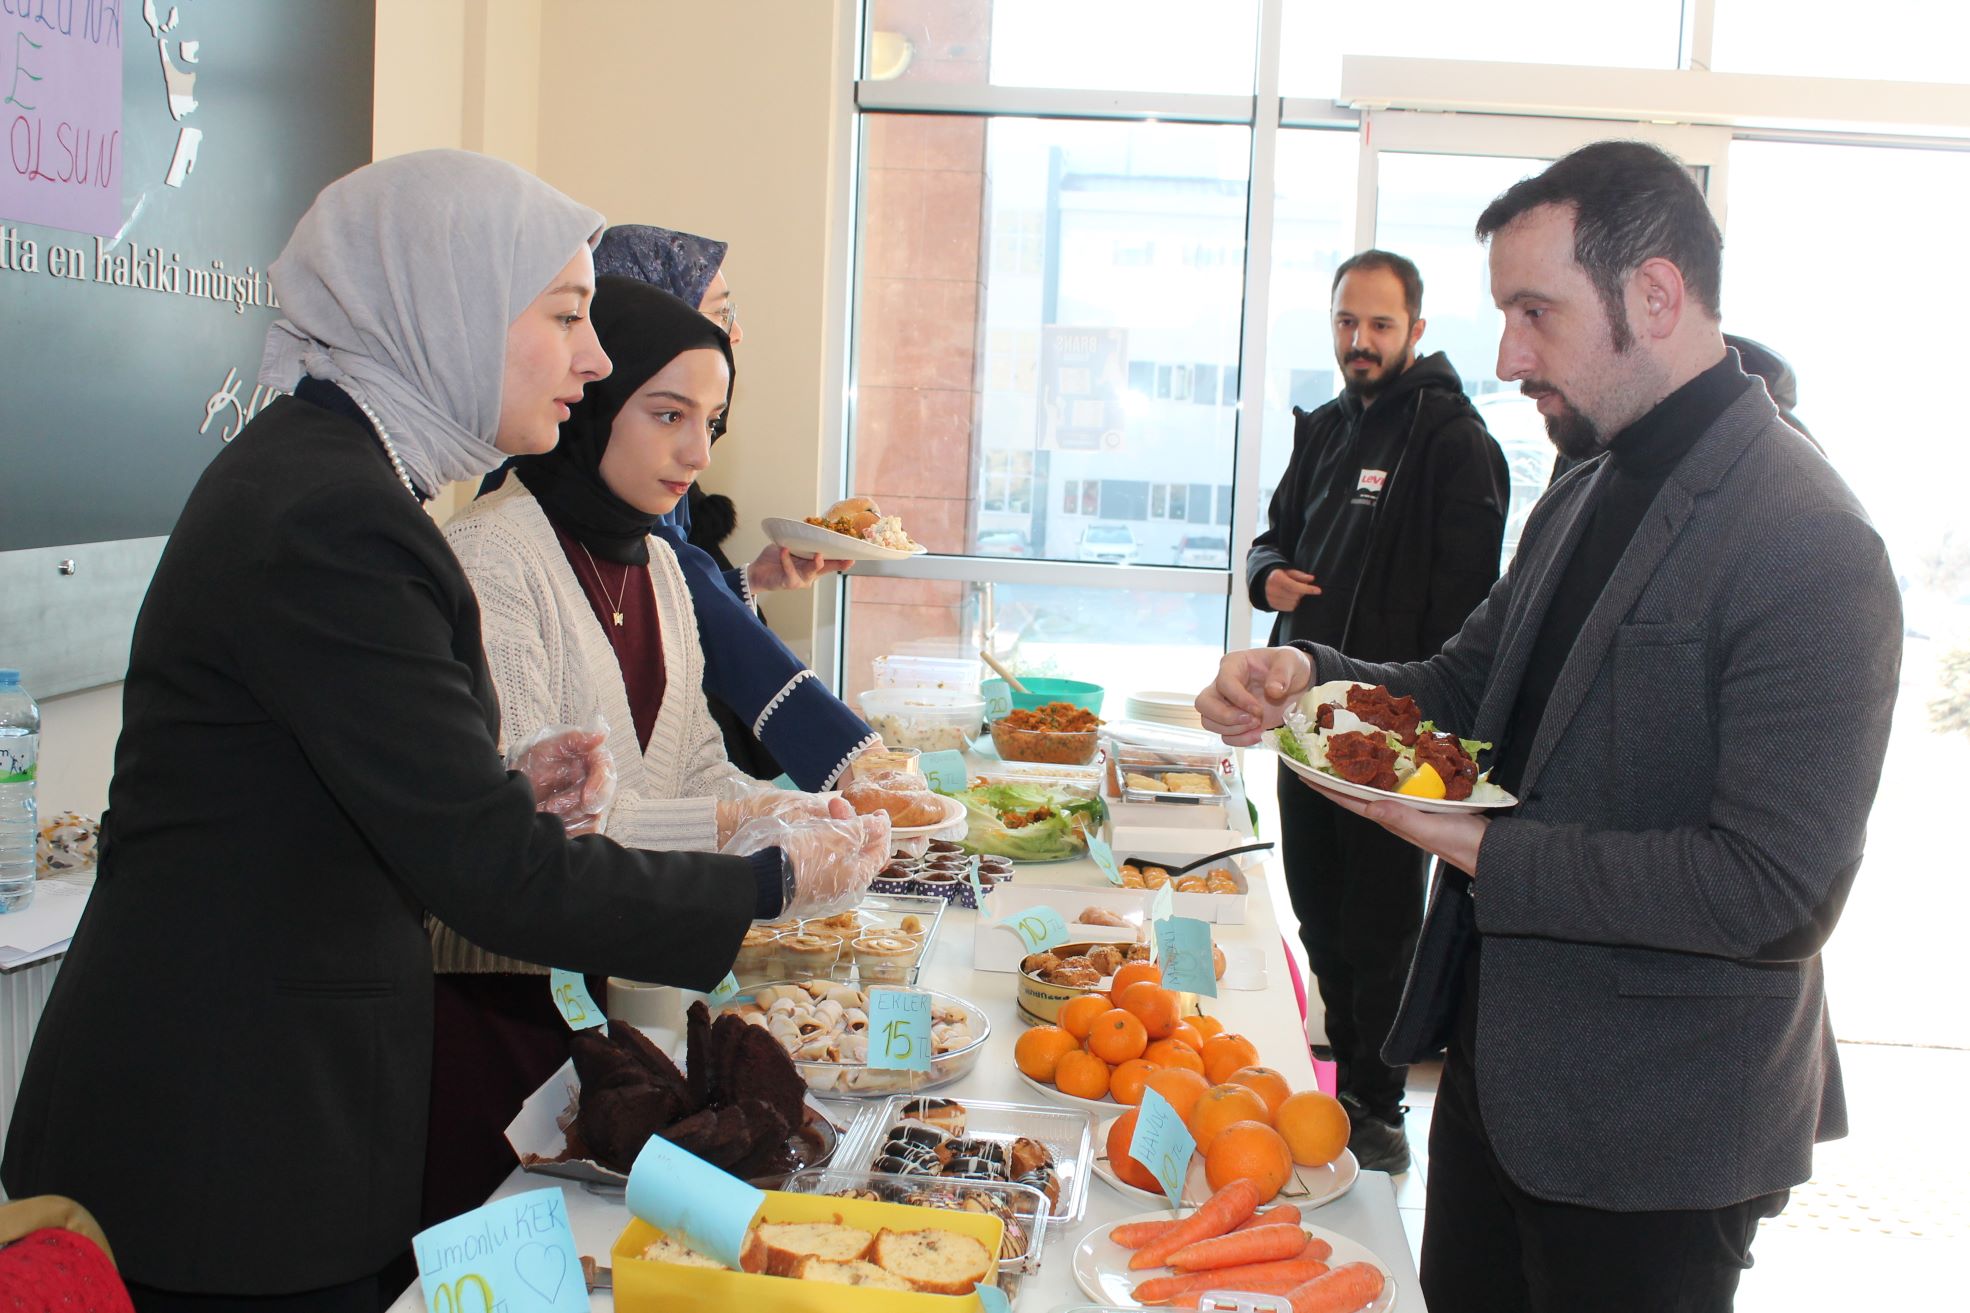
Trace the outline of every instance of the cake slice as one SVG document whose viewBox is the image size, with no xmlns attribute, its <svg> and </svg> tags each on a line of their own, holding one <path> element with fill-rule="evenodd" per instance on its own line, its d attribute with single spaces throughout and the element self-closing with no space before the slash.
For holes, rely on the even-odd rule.
<svg viewBox="0 0 1970 1313">
<path fill-rule="evenodd" d="M 893 1275 L 902 1277 L 920 1292 L 950 1295 L 969 1293 L 988 1276 L 993 1258 L 976 1239 L 953 1232 L 933 1229 L 899 1232 L 884 1229 L 877 1234 L 873 1249 L 873 1262 Z"/>
<path fill-rule="evenodd" d="M 901 1292 L 913 1292 L 915 1288 L 906 1280 L 866 1261 L 837 1262 L 811 1256 L 801 1260 L 792 1275 L 799 1279 L 845 1285 L 862 1286 Z"/>
<path fill-rule="evenodd" d="M 671 1263 L 684 1266 L 724 1271 L 730 1270 L 722 1264 L 675 1239 L 665 1236 L 649 1244 L 640 1256 L 645 1260 Z"/>
<path fill-rule="evenodd" d="M 741 1267 L 745 1272 L 790 1277 L 805 1259 L 814 1258 L 840 1263 L 864 1260 L 869 1256 L 874 1241 L 869 1232 L 840 1224 L 839 1219 L 832 1223 L 759 1223 L 749 1231 L 746 1246 L 741 1255 Z"/>
</svg>

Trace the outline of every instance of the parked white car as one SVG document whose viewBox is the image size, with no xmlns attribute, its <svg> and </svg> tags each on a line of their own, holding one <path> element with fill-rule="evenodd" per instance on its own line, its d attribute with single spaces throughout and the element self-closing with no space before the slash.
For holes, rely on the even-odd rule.
<svg viewBox="0 0 1970 1313">
<path fill-rule="evenodd" d="M 1139 550 L 1137 541 L 1131 529 L 1122 525 L 1104 525 L 1096 524 L 1084 529 L 1079 542 L 1078 553 L 1081 560 L 1118 564 L 1131 564 L 1136 560 Z"/>
<path fill-rule="evenodd" d="M 1175 556 L 1175 563 L 1180 566 L 1215 568 L 1225 568 L 1229 560 L 1228 539 L 1222 535 L 1200 534 L 1187 534 L 1178 541 Z"/>
</svg>

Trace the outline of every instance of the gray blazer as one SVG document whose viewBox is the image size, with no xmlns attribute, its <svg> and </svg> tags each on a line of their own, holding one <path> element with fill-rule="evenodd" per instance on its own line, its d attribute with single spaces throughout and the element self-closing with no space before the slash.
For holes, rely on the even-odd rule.
<svg viewBox="0 0 1970 1313">
<path fill-rule="evenodd" d="M 1664 484 L 1590 615 L 1555 684 L 1513 810 L 1495 815 L 1481 847 L 1475 884 L 1440 870 L 1387 1055 L 1394 1063 L 1421 1059 L 1446 1035 L 1456 996 L 1455 922 L 1473 913 L 1482 944 L 1475 1079 L 1486 1126 L 1501 1163 L 1520 1187 L 1541 1198 L 1618 1210 L 1713 1208 L 1788 1187 L 1810 1176 L 1812 1143 L 1845 1134 L 1845 1107 L 1818 956 L 1854 881 L 1885 752 L 1903 645 L 1899 595 L 1882 542 L 1852 494 L 1813 447 L 1781 421 L 1763 388 L 1752 388 L 1704 433 Z M 1317 677 L 1376 681 L 1415 698 L 1440 727 L 1494 741 L 1507 723 L 1542 617 L 1587 518 L 1605 458 L 1573 470 L 1533 510 L 1512 566 L 1445 649 L 1427 662 L 1370 666 L 1315 647 Z"/>
</svg>

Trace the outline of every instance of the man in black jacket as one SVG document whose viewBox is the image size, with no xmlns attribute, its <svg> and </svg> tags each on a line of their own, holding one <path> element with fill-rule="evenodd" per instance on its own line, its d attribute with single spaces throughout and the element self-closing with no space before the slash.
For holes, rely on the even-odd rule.
<svg viewBox="0 0 1970 1313">
<path fill-rule="evenodd" d="M 1270 642 L 1314 641 L 1372 661 L 1420 660 L 1436 654 L 1496 581 L 1509 486 L 1504 455 L 1463 393 L 1458 375 L 1442 352 L 1416 359 L 1423 283 L 1411 260 L 1371 249 L 1345 261 L 1335 273 L 1332 304 L 1335 354 L 1346 381 L 1344 394 L 1310 413 L 1295 408 L 1294 452 L 1248 560 L 1248 586 L 1254 606 L 1279 613 Z M 1410 1162 L 1400 1113 L 1407 1068 L 1387 1065 L 1379 1054 L 1395 1014 L 1422 914 L 1427 854 L 1327 802 L 1282 770 L 1277 789 L 1288 887 L 1326 1013 L 1326 1031 L 1338 1064 L 1340 1094 L 1354 1122 L 1349 1144 L 1363 1167 L 1398 1173 Z"/>
</svg>

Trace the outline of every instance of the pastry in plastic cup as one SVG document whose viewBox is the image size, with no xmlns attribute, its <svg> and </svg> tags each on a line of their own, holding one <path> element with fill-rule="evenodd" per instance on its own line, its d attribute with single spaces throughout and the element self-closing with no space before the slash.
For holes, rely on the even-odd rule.
<svg viewBox="0 0 1970 1313">
<path fill-rule="evenodd" d="M 795 981 L 828 977 L 842 954 L 844 940 L 832 934 L 810 934 L 803 930 L 781 935 L 776 941 L 779 960 L 785 977 Z"/>
<path fill-rule="evenodd" d="M 923 778 L 920 762 L 921 750 L 913 748 L 896 749 L 884 747 L 871 749 L 856 758 L 851 765 L 851 778 L 860 778 L 886 771 L 898 771 Z"/>
<path fill-rule="evenodd" d="M 853 941 L 851 948 L 862 985 L 907 983 L 909 971 L 920 953 L 922 945 L 918 941 L 900 933 L 876 933 L 865 935 Z"/>
<path fill-rule="evenodd" d="M 753 982 L 774 979 L 780 965 L 777 942 L 784 932 L 770 925 L 756 923 L 746 932 L 735 958 L 732 971 L 741 982 Z"/>
</svg>

